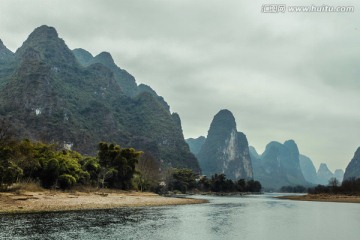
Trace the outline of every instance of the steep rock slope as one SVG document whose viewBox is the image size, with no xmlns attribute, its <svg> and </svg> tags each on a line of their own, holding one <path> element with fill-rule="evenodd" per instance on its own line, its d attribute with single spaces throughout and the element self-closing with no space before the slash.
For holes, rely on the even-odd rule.
<svg viewBox="0 0 360 240">
<path fill-rule="evenodd" d="M 321 163 L 319 168 L 317 172 L 318 180 L 319 184 L 326 185 L 328 185 L 329 180 L 334 177 L 333 173 L 330 171 L 328 167 L 325 163 Z"/>
<path fill-rule="evenodd" d="M 9 50 L 3 43 L 1 39 L 0 40 L 0 62 L 1 64 L 5 64 L 9 62 L 9 61 L 13 61 L 14 59 L 14 53 Z"/>
<path fill-rule="evenodd" d="M 203 136 L 200 136 L 200 137 L 193 139 L 195 138 L 190 138 L 186 139 L 186 141 L 190 148 L 190 151 L 195 155 L 197 155 L 200 151 L 201 147 L 202 147 L 206 140 L 207 139 Z"/>
<path fill-rule="evenodd" d="M 299 157 L 300 167 L 304 177 L 307 182 L 315 184 L 318 184 L 318 181 L 316 169 L 311 159 L 308 157 L 304 155 L 300 154 Z"/>
<path fill-rule="evenodd" d="M 22 137 L 70 146 L 75 150 L 85 154 L 96 154 L 96 144 L 101 141 L 117 142 L 124 147 L 132 147 L 149 152 L 161 162 L 163 167 L 184 167 L 199 171 L 199 167 L 196 158 L 190 152 L 189 148 L 184 139 L 179 116 L 175 113 L 170 113 L 169 109 L 164 106 L 165 101 L 160 97 L 149 87 L 153 92 L 143 91 L 137 86 L 134 78 L 124 70 L 117 67 L 109 53 L 102 53 L 95 57 L 84 50 L 71 51 L 59 37 L 55 29 L 47 26 L 41 26 L 33 31 L 28 38 L 10 59 L 0 69 L 0 116 L 10 118 L 21 131 Z"/>
<path fill-rule="evenodd" d="M 360 146 L 356 151 L 353 158 L 352 159 L 349 163 L 347 167 L 346 168 L 344 176 L 344 180 L 346 180 L 352 178 L 360 178 Z"/>
<path fill-rule="evenodd" d="M 73 50 L 73 53 L 77 59 L 80 64 L 85 67 L 89 66 L 96 63 L 100 63 L 112 70 L 114 77 L 118 83 L 124 93 L 129 96 L 134 96 L 137 92 L 137 87 L 136 83 L 135 78 L 126 71 L 118 67 L 115 63 L 110 53 L 106 52 L 102 52 L 96 56 L 94 58 L 91 53 L 83 49 L 79 48 Z"/>
<path fill-rule="evenodd" d="M 10 80 L 9 77 L 12 73 L 14 71 L 15 57 L 14 53 L 9 50 L 3 43 L 0 39 L 0 88 L 3 86 Z"/>
<path fill-rule="evenodd" d="M 253 146 L 249 146 L 249 151 L 252 164 L 253 172 L 253 178 L 256 179 L 261 179 L 261 175 L 263 175 L 263 169 L 262 165 L 261 156 Z"/>
<path fill-rule="evenodd" d="M 205 143 L 202 146 L 197 156 L 203 173 L 208 176 L 215 174 L 224 173 L 229 178 L 234 180 L 252 178 L 253 176 L 252 168 L 247 138 L 243 133 L 237 132 L 235 118 L 229 110 L 222 110 L 215 115 L 210 127 Z"/>
<path fill-rule="evenodd" d="M 277 190 L 283 186 L 292 185 L 308 185 L 301 171 L 299 160 L 299 152 L 298 148 L 296 144 L 293 140 L 288 140 L 283 144 L 276 142 L 271 142 L 267 145 L 265 150 L 258 161 L 259 163 L 254 165 L 254 173 L 255 179 L 260 181 L 264 188 L 270 190 Z"/>
</svg>

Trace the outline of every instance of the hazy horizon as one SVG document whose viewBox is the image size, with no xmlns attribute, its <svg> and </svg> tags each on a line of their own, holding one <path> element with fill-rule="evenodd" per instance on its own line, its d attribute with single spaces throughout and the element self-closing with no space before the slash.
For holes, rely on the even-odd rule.
<svg viewBox="0 0 360 240">
<path fill-rule="evenodd" d="M 317 5 L 342 6 L 355 6 L 354 12 L 342 13 L 318 12 L 306 12 L 262 13 L 263 5 L 272 3 L 261 1 L 242 2 L 231 0 L 225 2 L 200 0 L 196 1 L 181 0 L 169 2 L 164 0 L 134 1 L 47 1 L 2 0 L 0 4 L 0 38 L 10 50 L 15 51 L 37 26 L 46 25 L 55 27 L 70 49 L 83 48 L 96 55 L 104 50 L 111 53 L 117 65 L 134 76 L 138 84 L 143 83 L 149 85 L 170 104 L 172 111 L 180 114 L 185 138 L 206 136 L 213 117 L 220 109 L 229 109 L 235 116 L 238 130 L 245 133 L 250 144 L 261 154 L 270 141 L 284 142 L 289 139 L 295 140 L 301 153 L 311 158 L 317 169 L 322 162 L 326 163 L 331 171 L 340 168 L 344 170 L 360 143 L 360 114 L 358 110 L 360 84 L 359 77 L 360 48 L 358 42 L 360 35 L 359 3 L 355 1 L 282 1 L 273 3 L 297 6 Z"/>
</svg>

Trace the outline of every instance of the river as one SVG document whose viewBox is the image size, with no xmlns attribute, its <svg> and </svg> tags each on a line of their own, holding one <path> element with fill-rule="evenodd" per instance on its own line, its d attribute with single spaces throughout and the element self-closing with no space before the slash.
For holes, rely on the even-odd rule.
<svg viewBox="0 0 360 240">
<path fill-rule="evenodd" d="M 234 197 L 196 196 L 198 198 L 204 198 L 210 200 L 208 204 L 175 206 L 140 208 L 125 208 L 121 209 L 52 213 L 42 213 L 10 215 L 0 215 L 0 239 L 84 239 L 88 240 L 97 239 L 176 240 L 180 239 L 189 240 L 311 240 L 356 240 L 360 239 L 360 204 L 348 203 L 309 202 L 273 199 L 274 194 L 264 194 L 241 197 Z"/>
</svg>

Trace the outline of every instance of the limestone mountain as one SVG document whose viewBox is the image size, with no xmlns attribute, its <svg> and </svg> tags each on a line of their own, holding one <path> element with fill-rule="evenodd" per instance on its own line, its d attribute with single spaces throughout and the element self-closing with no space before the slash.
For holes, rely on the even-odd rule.
<svg viewBox="0 0 360 240">
<path fill-rule="evenodd" d="M 114 77 L 118 83 L 124 93 L 129 96 L 135 96 L 138 92 L 138 88 L 136 83 L 135 78 L 126 71 L 118 67 L 115 63 L 110 53 L 106 52 L 102 52 L 94 57 L 87 51 L 83 49 L 74 49 L 73 52 L 80 64 L 86 67 L 96 63 L 102 64 L 112 70 Z"/>
<path fill-rule="evenodd" d="M 334 177 L 333 173 L 330 171 L 326 163 L 321 163 L 319 168 L 317 172 L 318 180 L 319 184 L 326 185 L 328 185 L 329 180 Z"/>
<path fill-rule="evenodd" d="M 249 152 L 248 142 L 245 134 L 237 131 L 235 119 L 232 113 L 228 110 L 222 110 L 215 115 L 211 125 L 206 139 L 197 155 L 203 174 L 209 176 L 222 173 L 226 174 L 227 178 L 235 180 L 240 179 L 247 179 L 253 177 L 252 167 Z"/>
<path fill-rule="evenodd" d="M 261 175 L 263 175 L 264 174 L 262 170 L 262 165 L 261 156 L 253 146 L 249 146 L 249 151 L 252 164 L 253 171 L 253 175 L 254 179 L 261 179 Z"/>
<path fill-rule="evenodd" d="M 133 147 L 150 153 L 160 161 L 163 167 L 184 167 L 199 171 L 199 167 L 196 159 L 189 149 L 184 139 L 179 116 L 175 113 L 171 113 L 166 102 L 149 87 L 137 87 L 134 77 L 121 68 L 117 67 L 109 53 L 101 53 L 95 57 L 85 50 L 70 50 L 53 27 L 41 26 L 33 31 L 28 38 L 13 56 L 0 45 L 0 53 L 4 52 L 11 57 L 6 57 L 0 68 L 0 116 L 10 119 L 21 132 L 21 137 L 53 143 L 64 144 L 84 154 L 95 154 L 97 143 L 101 141 L 115 142 L 124 147 Z"/>
<path fill-rule="evenodd" d="M 318 184 L 318 179 L 316 169 L 311 159 L 308 157 L 304 155 L 300 154 L 299 157 L 299 161 L 301 170 L 306 181 L 310 183 L 317 184 Z"/>
<path fill-rule="evenodd" d="M 14 66 L 13 66 L 15 58 L 15 57 L 14 53 L 9 50 L 3 43 L 0 39 L 0 79 L 3 79 L 3 81 L 0 81 L 0 87 L 7 82 L 8 78 L 8 74 L 9 76 L 13 70 Z"/>
<path fill-rule="evenodd" d="M 249 150 L 251 158 L 254 159 L 260 159 L 261 155 L 260 156 L 256 149 L 252 146 L 249 146 Z"/>
<path fill-rule="evenodd" d="M 186 141 L 188 144 L 190 148 L 190 150 L 193 154 L 197 155 L 200 151 L 201 147 L 202 147 L 206 140 L 207 139 L 203 136 L 201 136 L 197 138 L 190 138 L 186 139 Z"/>
<path fill-rule="evenodd" d="M 169 111 L 170 111 L 170 107 L 167 103 L 162 96 L 158 96 L 156 92 L 149 86 L 144 84 L 139 84 L 137 90 L 137 94 L 139 94 L 145 92 L 150 93 L 153 97 L 157 99 L 160 104 L 166 109 Z"/>
<path fill-rule="evenodd" d="M 311 159 L 305 156 L 300 154 L 300 165 L 304 176 L 307 181 L 314 184 L 318 184 L 327 185 L 329 180 L 332 178 L 336 178 L 340 183 L 343 181 L 344 171 L 341 169 L 336 169 L 334 173 L 331 172 L 328 168 L 326 164 L 321 164 L 317 173 L 316 170 Z"/>
<path fill-rule="evenodd" d="M 3 64 L 4 64 L 8 62 L 13 60 L 14 58 L 14 53 L 9 50 L 3 43 L 1 39 L 0 40 L 0 63 Z"/>
<path fill-rule="evenodd" d="M 263 154 L 257 158 L 253 154 L 254 170 L 254 179 L 260 181 L 264 188 L 270 190 L 277 190 L 283 186 L 294 185 L 308 185 L 303 175 L 300 167 L 299 156 L 299 152 L 298 148 L 296 144 L 293 140 L 288 140 L 283 144 L 274 141 L 269 143 L 266 148 Z"/>
<path fill-rule="evenodd" d="M 334 177 L 341 183 L 343 181 L 344 175 L 344 171 L 341 169 L 336 169 L 334 172 Z"/>
<path fill-rule="evenodd" d="M 99 63 L 104 65 L 111 69 L 114 73 L 114 77 L 119 84 L 123 92 L 128 96 L 132 97 L 144 92 L 150 93 L 153 97 L 157 98 L 160 103 L 167 109 L 170 111 L 170 107 L 162 97 L 157 95 L 157 94 L 150 86 L 143 84 L 137 85 L 134 77 L 127 72 L 127 71 L 120 68 L 116 65 L 110 53 L 103 52 L 94 57 L 93 57 L 91 53 L 81 48 L 78 48 L 73 50 L 74 55 L 78 61 L 83 67 L 87 67 L 93 64 Z"/>
<path fill-rule="evenodd" d="M 81 48 L 77 48 L 72 50 L 73 53 L 80 64 L 85 67 L 91 65 L 89 64 L 93 59 L 94 58 L 93 55 L 91 53 Z"/>
<path fill-rule="evenodd" d="M 347 180 L 351 178 L 360 178 L 360 146 L 356 151 L 353 158 L 352 159 L 349 163 L 347 167 L 346 168 L 344 176 L 344 180 Z"/>
</svg>

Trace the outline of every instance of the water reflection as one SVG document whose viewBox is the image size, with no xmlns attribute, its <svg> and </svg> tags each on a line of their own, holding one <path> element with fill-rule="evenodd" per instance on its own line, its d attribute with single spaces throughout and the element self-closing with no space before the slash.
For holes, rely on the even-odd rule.
<svg viewBox="0 0 360 240">
<path fill-rule="evenodd" d="M 164 207 L 142 208 L 131 208 L 111 210 L 104 210 L 72 212 L 13 215 L 0 215 L 0 239 L 138 239 L 155 240 L 168 239 L 172 240 L 183 239 L 189 240 L 248 239 L 274 239 L 278 240 L 287 239 L 297 240 L 304 239 L 341 239 L 356 240 L 360 234 L 358 227 L 360 223 L 360 204 L 355 204 L 300 202 L 274 199 L 267 195 L 261 196 L 239 197 L 220 197 L 198 196 L 210 200 L 209 204 Z"/>
</svg>

